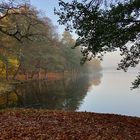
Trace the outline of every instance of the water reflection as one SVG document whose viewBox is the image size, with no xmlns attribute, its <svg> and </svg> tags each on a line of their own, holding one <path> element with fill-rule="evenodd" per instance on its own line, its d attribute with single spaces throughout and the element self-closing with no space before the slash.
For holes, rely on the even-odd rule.
<svg viewBox="0 0 140 140">
<path fill-rule="evenodd" d="M 21 84 L 16 86 L 16 88 L 12 91 L 3 95 L 0 95 L 0 106 L 1 108 L 8 107 L 13 107 L 32 108 L 43 108 L 50 109 L 69 110 L 74 110 L 72 111 L 78 110 L 79 107 L 86 95 L 88 90 L 89 86 L 94 84 L 95 86 L 100 84 L 102 75 L 100 74 L 95 74 L 88 76 L 84 76 L 76 78 L 73 78 L 69 77 L 61 80 L 51 81 L 42 80 L 40 81 L 34 81 Z"/>
</svg>

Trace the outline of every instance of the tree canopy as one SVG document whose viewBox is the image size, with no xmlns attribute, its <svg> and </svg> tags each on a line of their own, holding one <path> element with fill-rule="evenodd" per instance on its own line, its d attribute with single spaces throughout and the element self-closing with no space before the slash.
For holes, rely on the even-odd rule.
<svg viewBox="0 0 140 140">
<path fill-rule="evenodd" d="M 66 25 L 66 30 L 70 31 L 74 30 L 78 37 L 75 43 L 74 47 L 81 46 L 81 50 L 83 54 L 83 60 L 82 58 L 83 64 L 86 60 L 90 60 L 93 58 L 97 57 L 101 59 L 106 52 L 110 52 L 115 51 L 119 49 L 123 57 L 121 61 L 118 66 L 118 69 L 122 69 L 126 72 L 129 67 L 135 67 L 139 64 L 140 60 L 140 0 L 128 0 L 122 1 L 117 0 L 117 2 L 113 1 L 111 3 L 105 0 L 89 0 L 91 1 L 85 0 L 79 2 L 76 0 L 71 1 L 73 2 L 66 2 L 59 0 L 60 9 L 58 10 L 55 9 L 55 14 L 59 15 L 59 23 L 62 25 Z M 140 74 L 133 84 L 133 88 L 136 88 L 140 86 Z"/>
<path fill-rule="evenodd" d="M 36 28 L 35 27 L 40 24 L 42 24 L 42 22 L 39 18 L 38 13 L 39 12 L 27 4 L 26 5 L 26 1 L 23 0 L 23 2 L 17 3 L 18 2 L 14 0 L 10 1 L 10 0 L 8 1 L 4 1 L 0 2 L 0 33 L 4 35 L 4 34 L 8 36 L 12 37 L 19 41 L 21 41 L 24 39 L 32 39 L 32 37 L 39 35 L 40 35 L 40 32 L 37 32 Z"/>
</svg>

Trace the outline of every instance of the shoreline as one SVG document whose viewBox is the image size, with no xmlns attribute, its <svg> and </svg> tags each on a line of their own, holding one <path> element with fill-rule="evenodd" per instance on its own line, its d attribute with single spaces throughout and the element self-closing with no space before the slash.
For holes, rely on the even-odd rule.
<svg viewBox="0 0 140 140">
<path fill-rule="evenodd" d="M 4 110 L 0 110 L 0 124 L 1 125 L 0 132 L 0 139 L 8 140 L 11 139 L 21 139 L 19 140 L 26 139 L 53 140 L 57 139 L 58 140 L 72 140 L 70 139 L 79 140 L 84 140 L 88 139 L 89 140 L 112 139 L 116 140 L 127 139 L 125 140 L 130 139 L 139 140 L 140 136 L 140 118 L 138 117 L 127 116 L 114 114 L 107 114 L 87 112 L 76 112 L 66 111 L 68 112 L 63 111 L 40 109 L 8 109 Z"/>
</svg>

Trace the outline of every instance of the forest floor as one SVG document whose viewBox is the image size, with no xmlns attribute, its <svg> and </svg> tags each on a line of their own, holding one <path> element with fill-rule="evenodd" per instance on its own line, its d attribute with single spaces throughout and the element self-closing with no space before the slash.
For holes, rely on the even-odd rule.
<svg viewBox="0 0 140 140">
<path fill-rule="evenodd" d="M 110 114 L 103 114 L 83 112 L 72 112 L 56 111 L 52 111 L 40 109 L 41 110 L 31 109 L 8 109 L 0 111 L 0 140 L 110 140 L 140 140 L 140 118 L 134 117 L 125 116 Z"/>
</svg>

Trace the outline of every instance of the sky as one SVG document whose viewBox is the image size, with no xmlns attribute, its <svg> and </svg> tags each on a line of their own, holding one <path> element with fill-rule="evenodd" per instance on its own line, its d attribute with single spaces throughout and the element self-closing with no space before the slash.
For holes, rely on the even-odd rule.
<svg viewBox="0 0 140 140">
<path fill-rule="evenodd" d="M 36 7 L 38 9 L 40 9 L 44 14 L 45 12 L 45 15 L 51 19 L 54 25 L 58 27 L 57 30 L 60 34 L 62 34 L 65 28 L 63 27 L 65 26 L 60 26 L 57 21 L 58 20 L 58 16 L 56 15 L 54 15 L 54 7 L 57 8 L 59 7 L 58 2 L 58 0 L 30 0 L 31 4 L 32 5 Z M 70 0 L 64 0 L 67 1 L 72 1 Z"/>
<path fill-rule="evenodd" d="M 31 5 L 35 6 L 38 10 L 41 10 L 44 14 L 45 12 L 45 15 L 51 19 L 53 24 L 58 27 L 57 30 L 59 34 L 62 34 L 64 30 L 64 26 L 59 25 L 57 21 L 58 19 L 57 15 L 54 15 L 54 6 L 57 10 L 59 8 L 58 1 L 59 0 L 30 0 L 31 4 Z M 103 68 L 108 69 L 108 68 L 115 69 L 117 68 L 117 64 L 118 64 L 121 58 L 120 57 L 119 52 L 113 52 L 115 53 L 110 53 L 106 54 L 102 62 L 101 63 L 103 67 Z M 65 2 L 69 2 L 73 0 L 64 0 Z M 76 35 L 74 35 L 74 38 L 76 38 Z"/>
</svg>

